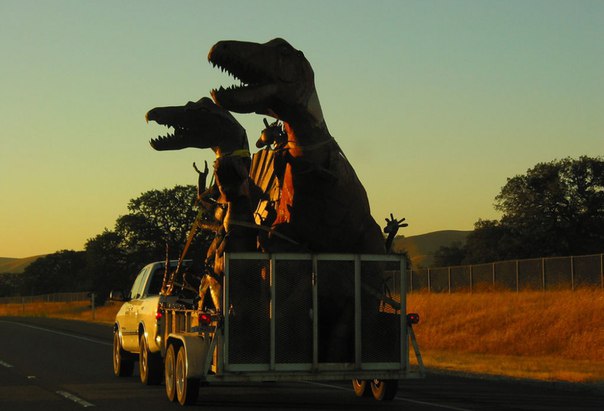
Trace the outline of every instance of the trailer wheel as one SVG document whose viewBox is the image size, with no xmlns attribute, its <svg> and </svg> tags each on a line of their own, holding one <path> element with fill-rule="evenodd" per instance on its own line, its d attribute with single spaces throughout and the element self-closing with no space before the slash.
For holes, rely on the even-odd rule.
<svg viewBox="0 0 604 411">
<path fill-rule="evenodd" d="M 165 384 L 166 392 L 168 399 L 172 402 L 176 400 L 175 372 L 176 361 L 176 357 L 174 344 L 169 344 L 166 352 L 165 363 Z"/>
<path fill-rule="evenodd" d="M 368 397 L 372 395 L 372 394 L 369 381 L 365 380 L 352 379 L 352 384 L 354 392 L 357 397 Z"/>
<path fill-rule="evenodd" d="M 398 380 L 379 380 L 375 379 L 371 381 L 371 391 L 375 399 L 376 400 L 381 401 L 383 400 L 388 401 L 392 400 L 395 396 L 398 390 Z"/>
<path fill-rule="evenodd" d="M 200 380 L 198 379 L 186 377 L 187 373 L 186 350 L 185 346 L 182 346 L 178 351 L 176 359 L 175 374 L 175 379 L 176 393 L 178 401 L 181 405 L 188 405 L 194 403 L 198 396 L 200 384 Z"/>
<path fill-rule="evenodd" d="M 132 376 L 134 368 L 134 362 L 129 356 L 127 352 L 122 348 L 118 332 L 116 331 L 113 338 L 113 367 L 114 375 L 118 377 L 128 377 Z"/>
<path fill-rule="evenodd" d="M 160 384 L 162 375 L 162 365 L 161 356 L 156 353 L 150 353 L 145 336 L 141 335 L 139 342 L 139 371 L 141 382 L 146 385 L 156 385 Z"/>
</svg>

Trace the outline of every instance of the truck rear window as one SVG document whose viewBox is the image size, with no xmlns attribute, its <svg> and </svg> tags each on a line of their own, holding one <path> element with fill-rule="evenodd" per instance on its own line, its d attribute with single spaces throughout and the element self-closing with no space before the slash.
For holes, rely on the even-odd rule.
<svg viewBox="0 0 604 411">
<path fill-rule="evenodd" d="M 162 284 L 164 273 L 164 269 L 160 267 L 161 268 L 156 268 L 152 274 L 152 277 L 150 282 L 148 291 L 148 295 L 158 295 L 160 292 Z"/>
</svg>

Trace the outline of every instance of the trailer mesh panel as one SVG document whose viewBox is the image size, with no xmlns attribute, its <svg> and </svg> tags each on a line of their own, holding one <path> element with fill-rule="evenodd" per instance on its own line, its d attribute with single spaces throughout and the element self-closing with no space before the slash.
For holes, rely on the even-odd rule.
<svg viewBox="0 0 604 411">
<path fill-rule="evenodd" d="M 237 366 L 237 370 L 267 370 L 274 365 L 285 366 L 289 370 L 307 370 L 314 361 L 313 342 L 317 341 L 318 362 L 322 364 L 353 364 L 359 360 L 364 364 L 401 363 L 401 284 L 400 261 L 383 262 L 352 260 L 335 260 L 330 257 L 316 261 L 316 272 L 314 272 L 314 262 L 306 257 L 298 259 L 291 256 L 281 259 L 267 259 L 231 259 L 229 265 L 228 311 L 228 364 Z M 316 287 L 317 305 L 314 313 L 314 287 Z M 314 329 L 312 320 L 316 314 L 318 321 Z M 356 274 L 361 282 L 355 284 Z M 360 261 L 357 272 L 354 265 Z M 355 350 L 355 342 L 360 343 Z M 271 325 L 271 312 L 274 317 Z"/>
<path fill-rule="evenodd" d="M 318 331 L 318 340 L 319 362 L 333 363 L 354 362 L 354 261 L 318 261 L 318 314 L 319 318 Z"/>
<path fill-rule="evenodd" d="M 265 364 L 270 362 L 270 280 L 269 261 L 264 260 L 230 260 L 229 321 L 229 363 L 234 364 Z"/>
<path fill-rule="evenodd" d="M 361 358 L 363 362 L 400 362 L 401 349 L 400 342 L 400 305 L 401 301 L 400 266 L 400 262 L 361 262 Z"/>
<path fill-rule="evenodd" d="M 295 261 L 277 261 L 275 265 L 275 305 L 274 309 L 275 317 L 275 363 L 311 363 L 313 358 L 312 293 L 312 261 Z"/>
</svg>

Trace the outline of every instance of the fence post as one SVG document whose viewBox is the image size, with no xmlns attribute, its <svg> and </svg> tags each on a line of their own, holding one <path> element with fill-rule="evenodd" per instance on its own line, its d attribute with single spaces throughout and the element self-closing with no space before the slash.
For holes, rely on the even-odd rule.
<svg viewBox="0 0 604 411">
<path fill-rule="evenodd" d="M 448 270 L 448 289 L 449 295 L 451 292 L 451 268 L 449 265 Z"/>
<path fill-rule="evenodd" d="M 546 283 L 545 266 L 545 258 L 542 258 L 542 290 L 545 291 L 546 289 Z"/>
<path fill-rule="evenodd" d="M 473 265 L 470 265 L 469 271 L 470 281 L 470 293 L 473 293 Z"/>
<path fill-rule="evenodd" d="M 519 261 L 517 260 L 515 261 L 516 279 L 516 291 L 518 294 L 519 290 Z"/>
<path fill-rule="evenodd" d="M 431 292 L 431 283 L 430 268 L 428 268 L 427 271 L 427 278 L 428 292 Z"/>
<path fill-rule="evenodd" d="M 600 258 L 601 268 L 601 287 L 604 288 L 604 254 L 601 254 Z"/>
<path fill-rule="evenodd" d="M 25 298 L 23 295 L 21 299 L 23 301 L 21 301 L 22 303 L 22 313 L 25 313 Z"/>
<path fill-rule="evenodd" d="M 495 288 L 496 284 L 496 266 L 494 262 L 492 264 L 492 272 L 493 288 Z"/>
</svg>

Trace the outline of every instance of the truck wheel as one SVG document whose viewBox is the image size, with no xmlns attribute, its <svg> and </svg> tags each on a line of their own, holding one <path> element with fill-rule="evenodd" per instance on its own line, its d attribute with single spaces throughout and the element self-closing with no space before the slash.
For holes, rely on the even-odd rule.
<svg viewBox="0 0 604 411">
<path fill-rule="evenodd" d="M 139 370 L 141 382 L 147 385 L 156 385 L 160 384 L 162 377 L 162 367 L 161 356 L 156 353 L 152 353 L 150 352 L 144 335 L 141 335 L 139 342 Z"/>
<path fill-rule="evenodd" d="M 375 379 L 371 381 L 371 391 L 375 399 L 376 400 L 381 401 L 383 400 L 388 401 L 392 400 L 395 396 L 398 390 L 398 380 L 379 380 Z"/>
<path fill-rule="evenodd" d="M 188 405 L 194 403 L 198 396 L 200 383 L 199 379 L 189 378 L 186 377 L 187 373 L 186 350 L 183 345 L 178 351 L 176 359 L 175 374 L 175 378 L 176 394 L 178 401 L 181 405 Z"/>
<path fill-rule="evenodd" d="M 354 392 L 357 397 L 368 397 L 372 395 L 370 384 L 367 380 L 363 380 L 353 379 L 352 384 Z"/>
<path fill-rule="evenodd" d="M 114 332 L 113 343 L 113 367 L 114 375 L 120 377 L 127 377 L 132 376 L 134 368 L 134 361 L 130 357 L 126 351 L 122 348 L 118 332 Z"/>
<path fill-rule="evenodd" d="M 176 356 L 175 352 L 175 348 L 173 344 L 169 344 L 166 352 L 165 363 L 165 382 L 166 392 L 168 399 L 172 402 L 176 400 L 175 374 Z"/>
</svg>

